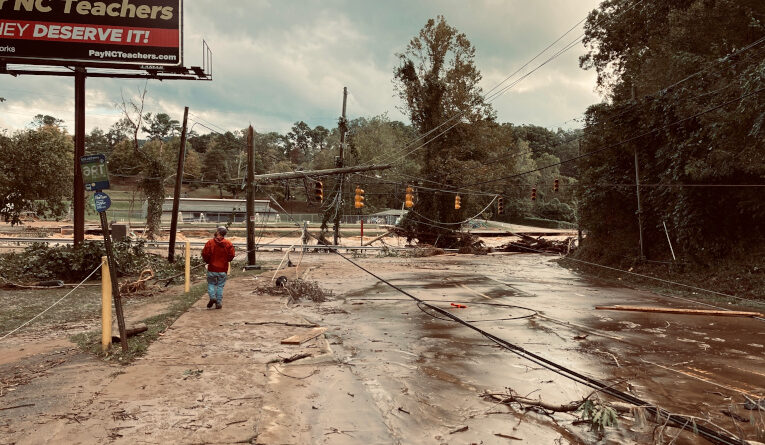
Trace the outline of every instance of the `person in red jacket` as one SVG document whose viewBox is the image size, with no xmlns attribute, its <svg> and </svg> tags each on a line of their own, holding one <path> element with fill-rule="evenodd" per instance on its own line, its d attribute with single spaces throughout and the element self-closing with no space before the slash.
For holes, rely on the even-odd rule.
<svg viewBox="0 0 765 445">
<path fill-rule="evenodd" d="M 216 309 L 222 309 L 222 295 L 227 276 L 227 272 L 229 268 L 229 263 L 235 258 L 235 250 L 231 241 L 224 239 L 227 232 L 227 227 L 221 226 L 217 228 L 213 239 L 209 240 L 205 245 L 202 252 L 202 257 L 207 266 L 207 277 L 209 301 L 207 305 L 208 309 L 215 305 Z"/>
</svg>

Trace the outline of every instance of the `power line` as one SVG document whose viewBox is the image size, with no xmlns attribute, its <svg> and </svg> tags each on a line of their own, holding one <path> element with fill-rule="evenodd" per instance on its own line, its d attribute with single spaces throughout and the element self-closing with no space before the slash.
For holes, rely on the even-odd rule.
<svg viewBox="0 0 765 445">
<path fill-rule="evenodd" d="M 746 98 L 760 93 L 765 90 L 764 87 L 734 99 L 726 101 L 718 105 L 687 117 L 676 121 L 642 133 L 635 136 L 607 146 L 555 163 L 531 170 L 490 180 L 473 183 L 466 186 L 469 187 L 491 183 L 522 176 L 583 158 L 617 147 L 641 138 L 645 136 L 681 123 L 722 108 L 727 105 L 737 102 Z"/>
<path fill-rule="evenodd" d="M 708 64 L 706 67 L 654 93 L 654 95 L 664 94 L 671 89 L 707 71 L 718 64 L 732 60 L 737 56 L 742 53 L 756 47 L 765 41 L 765 37 L 763 37 L 728 55 Z M 392 162 L 397 162 L 404 157 L 409 155 L 423 147 L 457 125 L 458 124 L 454 124 L 436 136 L 430 139 L 416 148 Z M 610 118 L 612 120 L 616 119 L 629 112 L 637 106 L 637 102 L 617 115 Z M 731 83 L 725 87 L 714 91 L 701 94 L 687 100 L 691 100 L 721 91 L 731 86 Z M 515 83 L 507 86 L 499 94 L 505 91 L 525 78 L 523 77 Z M 516 154 L 510 154 L 513 157 L 528 153 L 533 153 L 533 149 L 527 152 L 520 152 Z M 542 64 L 547 63 L 561 53 L 560 51 Z M 557 145 L 558 146 L 574 141 L 565 141 Z M 655 97 L 653 95 L 648 98 L 654 101 Z M 573 140 L 581 140 L 581 136 Z M 527 76 L 534 72 L 532 71 L 525 76 Z M 563 51 L 571 48 L 565 48 Z M 541 68 L 541 65 L 535 69 Z M 496 96 L 491 99 L 496 98 Z"/>
</svg>

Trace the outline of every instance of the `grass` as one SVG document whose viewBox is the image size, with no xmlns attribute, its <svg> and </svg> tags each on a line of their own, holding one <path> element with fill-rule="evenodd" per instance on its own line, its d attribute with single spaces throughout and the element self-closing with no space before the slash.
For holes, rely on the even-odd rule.
<svg viewBox="0 0 765 445">
<path fill-rule="evenodd" d="M 150 345 L 170 326 L 207 292 L 207 285 L 205 281 L 196 285 L 192 286 L 188 294 L 180 293 L 171 298 L 170 303 L 162 313 L 141 320 L 149 329 L 145 332 L 129 338 L 127 352 L 123 352 L 119 342 L 112 345 L 111 349 L 105 354 L 101 351 L 101 330 L 90 331 L 74 335 L 70 339 L 85 351 L 101 357 L 108 361 L 113 361 L 123 364 L 129 364 L 137 358 L 146 354 Z M 235 261 L 232 265 L 230 278 L 234 278 L 242 274 L 241 269 L 245 263 Z"/>
<path fill-rule="evenodd" d="M 669 294 L 716 304 L 728 304 L 751 308 L 761 311 L 765 308 L 765 273 L 752 273 L 751 265 L 721 264 L 712 270 L 702 269 L 682 271 L 667 266 L 647 263 L 633 266 L 628 269 L 634 273 L 736 296 L 749 300 L 744 301 L 672 284 L 576 262 L 564 258 L 557 261 L 560 265 L 592 277 L 622 286 L 639 288 L 661 294 Z"/>
<path fill-rule="evenodd" d="M 201 283 L 191 287 L 189 294 L 182 293 L 167 307 L 166 312 L 141 320 L 149 329 L 145 332 L 128 339 L 128 352 L 123 352 L 119 342 L 112 345 L 111 349 L 104 355 L 101 350 L 101 334 L 100 330 L 86 332 L 74 335 L 70 338 L 83 350 L 101 356 L 110 361 L 115 361 L 126 364 L 145 354 L 152 343 L 185 312 L 206 292 L 207 283 Z"/>
<path fill-rule="evenodd" d="M 10 332 L 37 315 L 70 292 L 72 288 L 58 288 L 56 289 L 22 289 L 0 290 L 0 305 L 3 309 L 0 313 L 0 335 Z M 23 329 L 48 325 L 59 325 L 92 321 L 100 315 L 101 293 L 99 286 L 80 287 L 55 307 L 30 323 Z"/>
</svg>

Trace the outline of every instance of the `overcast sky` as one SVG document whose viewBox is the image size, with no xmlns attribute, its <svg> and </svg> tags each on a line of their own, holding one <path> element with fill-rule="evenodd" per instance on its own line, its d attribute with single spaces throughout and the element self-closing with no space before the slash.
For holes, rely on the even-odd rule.
<svg viewBox="0 0 765 445">
<path fill-rule="evenodd" d="M 489 90 L 586 16 L 599 0 L 476 0 L 464 1 L 294 0 L 195 0 L 184 2 L 185 66 L 201 65 L 201 40 L 206 39 L 214 53 L 214 81 L 149 81 L 146 112 L 165 112 L 180 121 L 184 106 L 189 106 L 193 119 L 202 119 L 228 131 L 252 124 L 258 132 L 287 132 L 294 122 L 302 120 L 313 126 L 334 127 L 341 111 L 343 86 L 349 87 L 348 118 L 375 116 L 388 113 L 389 118 L 409 122 L 399 110 L 400 102 L 394 94 L 392 80 L 396 57 L 429 19 L 443 14 L 450 25 L 465 33 L 476 49 L 475 63 L 483 75 L 482 89 Z M 584 51 L 581 43 L 493 101 L 500 122 L 531 123 L 551 128 L 580 126 L 576 121 L 587 106 L 601 100 L 595 89 L 595 74 L 578 68 L 578 58 Z M 13 130 L 26 127 L 35 114 L 49 114 L 64 120 L 70 132 L 73 128 L 73 78 L 4 75 L 0 77 L 0 98 L 0 127 Z M 115 105 L 123 95 L 134 95 L 145 83 L 139 80 L 93 79 L 87 81 L 87 130 L 97 127 L 106 129 L 120 117 Z M 581 35 L 580 26 L 559 42 L 557 49 Z M 534 67 L 547 58 L 543 56 L 528 67 Z M 195 130 L 203 134 L 207 130 L 197 126 Z"/>
</svg>

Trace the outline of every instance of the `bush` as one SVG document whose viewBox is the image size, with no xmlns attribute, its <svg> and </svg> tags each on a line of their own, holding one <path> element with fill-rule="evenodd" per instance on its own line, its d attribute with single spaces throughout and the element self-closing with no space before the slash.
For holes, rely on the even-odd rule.
<svg viewBox="0 0 765 445">
<path fill-rule="evenodd" d="M 23 252 L 0 255 L 0 274 L 10 280 L 31 281 L 57 279 L 69 282 L 80 282 L 99 266 L 105 253 L 102 242 L 87 241 L 78 246 L 50 246 L 44 243 L 36 243 L 26 248 Z M 127 275 L 136 274 L 147 267 L 151 267 L 155 272 L 170 275 L 183 271 L 184 263 L 182 258 L 172 264 L 168 264 L 165 258 L 145 252 L 145 244 L 142 240 L 137 242 L 127 241 L 115 242 L 113 246 L 118 275 Z M 197 257 L 192 257 L 192 266 L 199 264 L 201 260 Z M 98 279 L 101 275 L 99 270 L 93 277 Z"/>
</svg>

